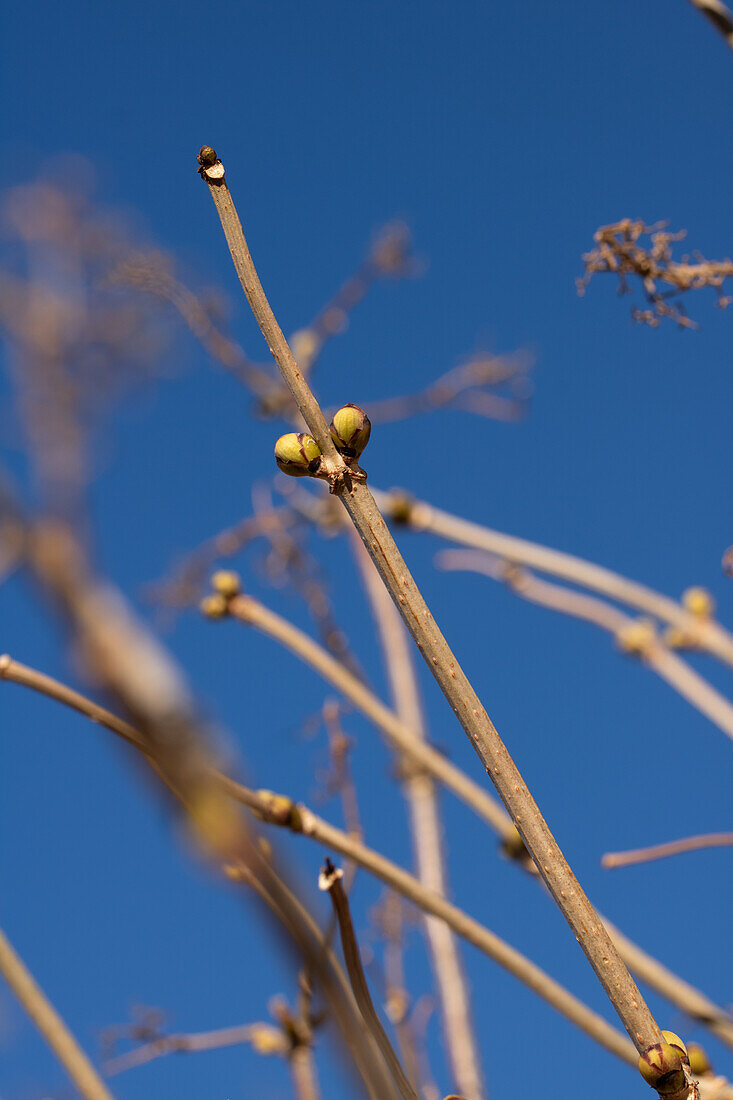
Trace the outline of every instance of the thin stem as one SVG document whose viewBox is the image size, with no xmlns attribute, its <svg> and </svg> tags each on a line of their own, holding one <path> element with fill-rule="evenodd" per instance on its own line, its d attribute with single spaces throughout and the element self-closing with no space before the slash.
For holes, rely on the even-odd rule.
<svg viewBox="0 0 733 1100">
<path fill-rule="evenodd" d="M 712 833 L 693 836 L 652 846 L 621 852 L 603 854 L 601 862 L 603 867 L 611 869 L 624 867 L 670 857 L 690 852 L 713 848 L 733 846 L 733 833 Z"/>
<path fill-rule="evenodd" d="M 241 595 L 230 601 L 229 608 L 231 614 L 240 621 L 253 626 L 286 647 L 331 684 L 379 728 L 393 747 L 410 759 L 412 764 L 422 769 L 450 789 L 498 832 L 506 836 L 511 835 L 511 823 L 501 805 L 486 791 L 439 752 L 423 741 L 409 728 L 359 680 L 312 638 L 252 597 Z"/>
<path fill-rule="evenodd" d="M 295 1100 L 320 1100 L 321 1095 L 318 1083 L 312 1047 L 308 1044 L 302 1043 L 296 1045 L 289 1056 L 289 1063 L 295 1096 Z"/>
<path fill-rule="evenodd" d="M 476 572 L 507 584 L 513 592 L 530 602 L 592 623 L 608 632 L 625 648 L 625 641 L 638 622 L 605 601 L 538 578 L 526 569 L 507 566 L 502 560 L 481 551 L 461 550 L 446 550 L 436 555 L 436 564 L 443 569 Z M 733 705 L 682 659 L 665 645 L 651 628 L 647 636 L 628 651 L 636 654 L 680 695 L 733 739 Z"/>
<path fill-rule="evenodd" d="M 313 436 L 323 452 L 322 465 L 377 568 L 417 646 L 500 795 L 553 898 L 563 914 L 638 1050 L 642 1053 L 661 1040 L 660 1029 L 591 904 L 574 875 L 511 756 L 431 614 L 390 533 L 365 482 L 352 477 L 334 447 L 323 413 L 296 361 L 270 307 L 256 271 L 224 175 L 223 164 L 217 163 L 200 168 L 217 209 L 241 285 L 269 348 Z"/>
<path fill-rule="evenodd" d="M 426 917 L 425 929 L 441 1005 L 445 1043 L 457 1088 L 469 1100 L 481 1100 L 486 1094 L 474 1030 L 467 982 L 454 935 L 444 922 Z M 352 538 L 355 554 L 379 632 L 395 711 L 399 719 L 425 743 L 426 735 L 417 679 L 406 631 L 387 592 L 363 547 L 356 538 Z M 403 785 L 410 816 L 410 829 L 418 878 L 429 889 L 442 896 L 448 894 L 438 796 L 433 778 L 407 764 Z"/>
<path fill-rule="evenodd" d="M 0 928 L 0 970 L 13 992 L 64 1068 L 84 1100 L 113 1100 L 112 1096 L 63 1020 L 49 1001 L 9 942 L 4 933 Z"/>
<path fill-rule="evenodd" d="M 675 600 L 603 567 L 580 558 L 533 542 L 504 534 L 440 510 L 423 501 L 409 499 L 402 493 L 375 491 L 374 497 L 387 516 L 420 532 L 428 532 L 452 542 L 489 552 L 509 563 L 524 565 L 561 578 L 597 592 L 623 604 L 630 606 L 678 628 L 697 645 L 733 668 L 733 637 L 717 620 L 696 618 Z"/>
<path fill-rule="evenodd" d="M 627 965 L 641 977 L 645 983 L 695 1021 L 707 1027 L 722 1041 L 733 1048 L 733 1018 L 692 985 L 679 977 L 629 939 L 607 919 L 603 918 L 607 929 Z M 0 678 L 26 686 L 74 709 L 126 740 L 147 756 L 151 750 L 142 736 L 124 721 L 87 698 L 45 675 L 6 656 L 0 659 Z M 257 793 L 249 790 L 221 773 L 214 773 L 216 781 L 230 796 L 256 812 L 269 807 Z M 330 831 L 324 843 L 349 859 L 353 850 L 341 847 L 338 831 L 327 825 Z M 318 933 L 318 927 L 304 907 L 300 907 L 302 918 L 314 935 Z M 319 819 L 310 813 L 308 820 L 315 828 L 309 834 L 320 840 Z M 329 963 L 337 968 L 337 977 L 341 969 L 332 957 Z M 504 814 L 504 821 L 511 832 L 511 820 Z M 268 822 L 282 824 L 269 813 Z M 451 922 L 443 915 L 439 915 L 452 927 Z M 348 990 L 344 976 L 342 988 Z M 370 870 L 382 877 L 371 865 Z M 293 905 L 299 904 L 293 894 Z"/>
<path fill-rule="evenodd" d="M 319 887 L 329 894 L 335 916 L 338 923 L 345 963 L 355 998 L 366 1026 L 377 1044 L 404 1100 L 419 1100 L 396 1055 L 373 1004 L 364 972 L 351 917 L 349 903 L 341 881 L 342 872 L 327 860 L 319 879 Z"/>
<path fill-rule="evenodd" d="M 282 1030 L 270 1024 L 256 1023 L 195 1033 L 162 1035 L 106 1062 L 104 1068 L 106 1076 L 113 1076 L 172 1053 L 186 1052 L 191 1053 L 206 1051 L 252 1042 L 256 1049 L 267 1043 L 268 1053 L 288 1054 L 288 1045 Z"/>
</svg>

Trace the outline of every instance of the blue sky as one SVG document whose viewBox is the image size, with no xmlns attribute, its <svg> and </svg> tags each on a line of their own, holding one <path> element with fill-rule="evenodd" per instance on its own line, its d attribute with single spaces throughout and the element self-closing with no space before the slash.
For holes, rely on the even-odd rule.
<svg viewBox="0 0 733 1100">
<path fill-rule="evenodd" d="M 377 286 L 318 366 L 317 390 L 325 404 L 370 400 L 422 387 L 476 349 L 530 349 L 536 358 L 534 399 L 525 422 L 505 425 L 449 411 L 375 429 L 368 453 L 369 477 L 380 488 L 398 484 L 446 509 L 605 564 L 673 595 L 698 582 L 714 591 L 722 621 L 733 625 L 733 590 L 719 565 L 732 536 L 729 471 L 731 313 L 718 310 L 708 290 L 689 301 L 699 331 L 634 326 L 610 279 L 598 277 L 580 300 L 573 284 L 597 226 L 628 215 L 688 229 L 688 246 L 716 259 L 729 254 L 733 61 L 722 40 L 685 0 L 589 4 L 293 3 L 197 5 L 156 1 L 113 4 L 19 4 L 4 13 L 0 59 L 8 185 L 29 177 L 59 154 L 79 153 L 94 165 L 98 198 L 175 256 L 191 286 L 219 286 L 232 300 L 232 329 L 251 355 L 265 357 L 262 342 L 239 292 L 212 205 L 194 170 L 202 141 L 220 152 L 266 289 L 286 332 L 305 325 L 360 259 L 375 228 L 396 215 L 408 221 L 427 270 L 420 279 Z M 135 1004 L 159 1005 L 177 1030 L 199 1030 L 265 1018 L 270 996 L 293 991 L 292 976 L 254 908 L 194 863 L 129 757 L 102 732 L 40 698 L 7 685 L 0 694 L 0 922 L 87 1048 Z M 595 628 L 525 605 L 483 578 L 434 571 L 435 541 L 404 533 L 399 540 L 414 574 L 593 900 L 631 936 L 722 1004 L 733 1003 L 731 969 L 721 964 L 733 898 L 726 850 L 609 874 L 598 867 L 602 851 L 730 827 L 730 745 L 721 733 L 644 669 L 621 658 Z M 100 435 L 93 515 L 100 564 L 153 621 L 142 589 L 186 549 L 250 511 L 251 485 L 270 476 L 276 424 L 251 421 L 248 396 L 183 334 L 166 360 L 164 380 L 127 398 Z M 228 730 L 254 783 L 311 799 L 325 746 L 298 733 L 325 698 L 323 686 L 292 659 L 234 624 L 211 626 L 188 613 L 165 636 L 215 722 Z M 467 949 L 480 1043 L 493 1097 L 516 1093 L 518 1059 L 527 1096 L 545 1082 L 548 1063 L 576 1093 L 604 1099 L 643 1085 L 488 961 Z M 575 943 L 544 897 L 495 856 L 495 844 L 448 795 L 443 799 L 453 897 L 609 1017 L 613 1015 Z M 114 1080 L 119 1099 L 287 1097 L 290 1086 L 282 1064 L 241 1049 L 162 1060 Z M 355 768 L 368 840 L 403 864 L 410 858 L 404 815 L 385 750 L 365 720 L 351 716 Z M 4 987 L 0 991 L 0 1095 L 6 1100 L 71 1096 L 61 1073 Z M 76 677 L 53 621 L 20 575 L 0 589 L 1 650 L 68 680 Z M 371 680 L 386 691 L 371 620 L 343 544 L 319 547 L 338 613 Z M 475 776 L 481 770 L 450 711 L 427 676 L 423 678 L 431 735 Z M 309 621 L 295 595 L 266 588 L 251 552 L 237 563 L 249 588 L 303 626 Z M 420 937 L 411 933 L 406 966 L 415 997 L 431 989 Z M 284 848 L 305 882 L 313 884 L 322 852 L 296 839 Z M 349 1094 L 324 1041 L 318 1058 L 326 1098 Z M 379 890 L 363 874 L 353 895 L 357 924 L 364 930 Z M 452 1087 L 435 1021 L 428 1036 L 434 1072 L 444 1093 Z M 8 411 L 0 421 L 4 459 L 23 481 Z M 650 997 L 661 1024 L 701 1039 L 675 1011 Z M 702 657 L 694 662 L 721 690 L 731 691 L 730 673 Z M 709 1043 L 715 1066 L 732 1075 L 730 1052 Z"/>
</svg>

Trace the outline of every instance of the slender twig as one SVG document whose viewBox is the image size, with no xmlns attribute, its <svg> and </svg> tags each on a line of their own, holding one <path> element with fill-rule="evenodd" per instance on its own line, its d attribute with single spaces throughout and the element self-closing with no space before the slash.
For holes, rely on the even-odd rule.
<svg viewBox="0 0 733 1100">
<path fill-rule="evenodd" d="M 374 498 L 388 517 L 417 531 L 431 533 L 452 542 L 489 552 L 510 563 L 528 566 L 597 592 L 678 628 L 699 648 L 708 651 L 733 668 L 733 635 L 714 619 L 700 619 L 692 615 L 677 601 L 601 566 L 561 551 L 499 532 L 440 510 L 423 501 L 410 499 L 403 493 L 393 491 L 389 493 L 374 490 Z"/>
<path fill-rule="evenodd" d="M 48 1044 L 85 1100 L 112 1100 L 112 1095 L 64 1022 L 15 951 L 2 930 L 0 928 L 0 970 L 13 992 Z"/>
<path fill-rule="evenodd" d="M 445 1043 L 457 1088 L 470 1100 L 481 1100 L 486 1094 L 474 1030 L 467 983 L 454 935 L 444 923 L 427 916 L 425 929 L 441 1005 Z M 422 740 L 427 740 L 416 674 L 406 632 L 397 612 L 371 561 L 358 540 L 352 537 L 353 547 L 380 636 L 395 711 L 400 720 Z M 403 787 L 410 814 L 410 828 L 418 878 L 426 887 L 443 896 L 448 893 L 438 799 L 433 778 L 408 764 L 404 767 Z"/>
<path fill-rule="evenodd" d="M 605 917 L 604 923 L 626 963 L 653 989 L 688 1016 L 708 1028 L 722 1041 L 733 1048 L 733 1018 L 693 986 L 676 975 L 626 937 Z M 150 749 L 141 734 L 120 718 L 57 681 L 6 656 L 0 659 L 0 677 L 40 692 L 76 710 L 123 738 L 145 754 L 149 754 Z M 286 799 L 279 818 L 273 814 L 273 803 L 220 773 L 215 773 L 215 779 L 230 796 L 255 811 L 265 815 L 271 824 L 287 824 L 292 828 L 301 818 L 291 819 L 291 799 Z M 348 858 L 352 857 L 354 847 L 345 847 L 340 833 L 308 811 L 308 834 Z M 368 849 L 363 848 L 359 862 L 397 890 L 396 884 L 376 865 L 366 863 Z M 314 935 L 319 931 L 306 909 L 301 907 L 301 915 Z M 460 935 L 464 934 L 442 912 L 434 914 L 446 921 Z M 504 815 L 505 823 L 511 831 L 511 819 Z M 293 894 L 293 906 L 300 904 Z M 328 831 L 324 835 L 321 831 L 321 825 Z"/>
<path fill-rule="evenodd" d="M 319 878 L 319 887 L 329 894 L 339 929 L 346 968 L 355 997 L 366 1026 L 376 1042 L 404 1100 L 418 1100 L 417 1095 L 405 1074 L 374 1007 L 362 965 L 347 898 L 341 882 L 342 872 L 327 860 Z"/>
<path fill-rule="evenodd" d="M 733 12 L 720 0 L 689 0 L 693 5 L 708 19 L 723 36 L 730 48 L 733 49 Z"/>
<path fill-rule="evenodd" d="M 664 644 L 653 629 L 653 624 L 641 624 L 605 601 L 538 578 L 526 569 L 506 565 L 503 561 L 482 551 L 460 550 L 446 550 L 436 555 L 436 564 L 443 569 L 475 572 L 507 584 L 513 592 L 532 603 L 590 622 L 610 633 L 617 641 L 621 649 L 638 657 L 684 698 L 733 739 L 733 704 Z"/>
<path fill-rule="evenodd" d="M 633 1049 L 624 1036 L 518 952 L 462 911 L 427 889 L 417 879 L 349 834 L 330 825 L 304 805 L 294 803 L 287 797 L 250 789 L 220 773 L 215 773 L 216 780 L 229 796 L 247 807 L 267 823 L 291 829 L 354 861 L 418 906 L 447 923 L 454 931 L 511 973 L 607 1049 L 635 1064 Z M 0 675 L 14 682 L 35 688 L 89 716 L 145 753 L 150 750 L 143 737 L 121 720 L 62 685 L 9 659 L 0 668 Z M 293 894 L 290 899 L 313 936 L 319 934 L 319 929 Z M 245 878 L 256 889 L 261 890 L 261 886 L 244 865 L 235 865 L 228 872 L 234 877 Z M 722 1018 L 725 1014 L 710 1004 L 711 1010 Z"/>
<path fill-rule="evenodd" d="M 511 834 L 511 823 L 501 805 L 484 789 L 438 751 L 422 740 L 408 727 L 359 680 L 312 638 L 251 596 L 239 595 L 229 602 L 229 611 L 235 618 L 258 629 L 287 648 L 306 663 L 348 699 L 379 728 L 393 747 L 410 759 L 411 763 L 431 775 L 451 790 L 504 837 Z"/>
<path fill-rule="evenodd" d="M 713 848 L 733 846 L 733 832 L 698 835 L 656 845 L 622 852 L 604 854 L 601 860 L 602 867 L 613 869 L 670 857 L 690 852 Z"/>
<path fill-rule="evenodd" d="M 284 1055 L 288 1053 L 288 1043 L 281 1029 L 270 1024 L 256 1023 L 223 1028 L 197 1033 L 160 1035 L 130 1051 L 108 1060 L 104 1066 L 106 1076 L 113 1076 L 172 1053 L 192 1053 L 217 1049 L 250 1042 L 261 1054 L 266 1047 L 268 1053 L 278 1053 Z"/>
</svg>

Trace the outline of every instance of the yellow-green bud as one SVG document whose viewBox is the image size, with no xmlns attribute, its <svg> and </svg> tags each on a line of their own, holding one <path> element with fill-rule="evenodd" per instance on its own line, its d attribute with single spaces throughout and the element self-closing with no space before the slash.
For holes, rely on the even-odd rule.
<svg viewBox="0 0 733 1100">
<path fill-rule="evenodd" d="M 338 451 L 347 458 L 358 459 L 369 441 L 371 429 L 371 423 L 364 410 L 353 404 L 347 404 L 338 410 L 334 416 L 330 426 L 331 436 Z"/>
<path fill-rule="evenodd" d="M 200 150 L 198 157 L 199 164 L 205 167 L 209 167 L 216 163 L 218 158 L 215 150 L 209 146 L 203 145 Z"/>
<path fill-rule="evenodd" d="M 220 593 L 216 593 L 203 598 L 199 605 L 200 610 L 205 617 L 212 619 L 217 619 L 225 617 L 228 612 L 227 600 Z"/>
<path fill-rule="evenodd" d="M 682 1039 L 677 1034 L 667 1030 L 663 1030 L 662 1033 L 663 1039 L 672 1046 L 677 1048 L 682 1053 L 683 1061 L 688 1062 L 688 1051 L 686 1046 Z"/>
<path fill-rule="evenodd" d="M 694 1043 L 690 1043 L 687 1047 L 690 1066 L 693 1076 L 697 1077 L 712 1073 L 713 1069 L 705 1050 L 698 1044 Z"/>
<path fill-rule="evenodd" d="M 222 596 L 225 600 L 230 599 L 241 593 L 241 580 L 237 572 L 226 570 L 219 570 L 214 573 L 211 579 L 211 582 L 214 592 Z"/>
<path fill-rule="evenodd" d="M 402 490 L 391 490 L 391 500 L 387 507 L 387 514 L 392 521 L 397 524 L 405 524 L 409 523 L 411 518 L 413 505 L 412 498 Z"/>
<path fill-rule="evenodd" d="M 288 433 L 277 440 L 274 451 L 277 464 L 281 471 L 292 476 L 308 476 L 315 473 L 320 465 L 322 456 L 321 450 L 316 442 L 310 435 L 303 433 Z"/>
<path fill-rule="evenodd" d="M 712 617 L 715 610 L 715 603 L 709 591 L 702 587 L 698 586 L 694 586 L 685 590 L 682 596 L 682 601 L 683 605 L 688 612 L 698 618 L 705 619 Z"/>
<path fill-rule="evenodd" d="M 654 623 L 650 619 L 641 618 L 630 622 L 620 630 L 616 636 L 617 643 L 622 652 L 630 655 L 641 656 L 654 643 L 656 635 Z"/>
<path fill-rule="evenodd" d="M 646 1052 L 639 1056 L 638 1064 L 640 1073 L 647 1083 L 655 1089 L 661 1096 L 673 1094 L 684 1088 L 686 1080 L 683 1065 L 683 1055 L 680 1048 L 665 1041 L 663 1041 L 649 1048 Z"/>
</svg>

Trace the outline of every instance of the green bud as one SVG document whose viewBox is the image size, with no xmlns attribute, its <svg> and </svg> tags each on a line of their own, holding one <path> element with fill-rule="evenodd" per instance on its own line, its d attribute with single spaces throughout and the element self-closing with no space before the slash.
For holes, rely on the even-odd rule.
<svg viewBox="0 0 733 1100">
<path fill-rule="evenodd" d="M 371 429 L 371 423 L 365 412 L 355 404 L 347 404 L 336 412 L 330 426 L 331 436 L 338 451 L 347 458 L 358 459 L 369 441 Z"/>
<path fill-rule="evenodd" d="M 662 1035 L 664 1040 L 673 1047 L 677 1048 L 681 1053 L 684 1062 L 688 1063 L 688 1053 L 686 1045 L 678 1035 L 668 1030 L 663 1030 Z"/>
<path fill-rule="evenodd" d="M 213 590 L 225 599 L 230 599 L 238 595 L 241 591 L 241 580 L 239 576 L 236 572 L 227 570 L 218 570 L 212 575 L 211 582 Z"/>
<path fill-rule="evenodd" d="M 202 599 L 199 605 L 200 610 L 204 616 L 210 619 L 219 619 L 225 617 L 228 613 L 227 600 L 220 593 L 215 593 Z"/>
<path fill-rule="evenodd" d="M 651 1047 L 639 1056 L 638 1066 L 641 1074 L 645 1081 L 657 1091 L 661 1096 L 673 1094 L 680 1091 L 684 1088 L 686 1081 L 685 1073 L 683 1067 L 683 1055 L 680 1048 L 667 1042 L 663 1041 Z"/>
<path fill-rule="evenodd" d="M 215 150 L 209 146 L 203 145 L 200 150 L 198 157 L 199 164 L 202 166 L 209 167 L 213 165 L 218 159 Z"/>
<path fill-rule="evenodd" d="M 274 451 L 277 464 L 281 471 L 291 476 L 308 476 L 315 473 L 320 465 L 322 454 L 316 442 L 310 435 L 303 433 L 288 433 L 277 440 Z"/>
<path fill-rule="evenodd" d="M 694 1077 L 699 1077 L 714 1072 L 706 1052 L 699 1044 L 691 1043 L 688 1046 L 688 1054 L 691 1070 Z"/>
</svg>

